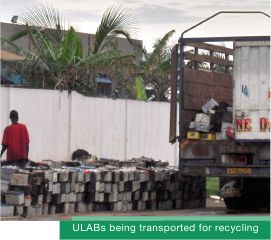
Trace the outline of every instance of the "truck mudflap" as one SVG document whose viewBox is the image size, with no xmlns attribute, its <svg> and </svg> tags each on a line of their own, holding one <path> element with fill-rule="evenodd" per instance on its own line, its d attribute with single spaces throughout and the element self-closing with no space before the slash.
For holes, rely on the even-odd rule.
<svg viewBox="0 0 271 240">
<path fill-rule="evenodd" d="M 215 177 L 216 176 L 221 177 L 219 176 L 232 177 L 259 177 L 270 178 L 270 166 L 268 165 L 260 165 L 232 166 L 210 165 L 206 166 L 191 165 L 187 166 L 184 166 L 182 170 L 183 175 L 198 176 L 211 176 Z"/>
</svg>

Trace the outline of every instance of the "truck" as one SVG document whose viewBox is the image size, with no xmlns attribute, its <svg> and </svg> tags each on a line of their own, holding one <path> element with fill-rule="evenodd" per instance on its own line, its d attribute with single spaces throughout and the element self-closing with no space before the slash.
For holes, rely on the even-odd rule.
<svg viewBox="0 0 271 240">
<path fill-rule="evenodd" d="M 228 209 L 236 210 L 270 208 L 270 103 L 271 99 L 270 76 L 270 36 L 245 36 L 187 38 L 184 34 L 220 14 L 235 13 L 255 13 L 262 14 L 269 18 L 270 16 L 262 12 L 231 12 L 223 11 L 215 14 L 183 32 L 177 44 L 172 48 L 171 65 L 171 97 L 169 142 L 179 144 L 179 169 L 182 175 L 198 177 L 219 177 L 220 193 Z M 222 42 L 232 42 L 232 48 L 218 45 Z M 177 120 L 179 128 L 177 132 Z"/>
</svg>

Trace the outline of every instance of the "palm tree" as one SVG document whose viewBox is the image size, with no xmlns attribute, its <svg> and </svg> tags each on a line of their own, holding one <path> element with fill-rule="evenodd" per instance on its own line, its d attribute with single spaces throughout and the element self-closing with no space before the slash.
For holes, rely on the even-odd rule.
<svg viewBox="0 0 271 240">
<path fill-rule="evenodd" d="M 167 45 L 168 41 L 175 31 L 171 30 L 163 36 L 163 38 L 158 40 L 154 45 L 154 49 L 152 53 L 148 53 L 144 50 L 144 58 L 141 64 L 141 68 L 139 72 L 140 76 L 143 78 L 145 85 L 152 89 L 153 94 L 155 98 L 155 100 L 160 101 L 166 101 L 167 99 L 166 93 L 169 89 L 170 85 L 170 68 L 171 50 Z"/>
<path fill-rule="evenodd" d="M 94 45 L 93 49 L 92 54 L 95 54 L 102 51 L 107 50 L 106 48 L 110 42 L 111 38 L 109 37 L 114 37 L 117 35 L 121 35 L 127 38 L 128 41 L 137 47 L 136 42 L 131 39 L 131 34 L 135 32 L 137 28 L 136 19 L 133 15 L 131 10 L 118 6 L 113 5 L 105 11 L 103 15 L 100 23 L 96 31 Z"/>
<path fill-rule="evenodd" d="M 18 39 L 24 36 L 28 36 L 30 32 L 34 33 L 38 30 L 48 38 L 53 41 L 60 42 L 64 34 L 67 27 L 65 23 L 65 19 L 60 13 L 57 9 L 42 2 L 36 0 L 36 3 L 28 6 L 22 9 L 18 14 L 18 23 L 19 23 L 25 26 L 25 28 L 19 30 L 10 36 L 9 40 L 13 41 Z"/>
<path fill-rule="evenodd" d="M 132 11 L 126 8 L 115 5 L 113 5 L 106 10 L 103 15 L 100 23 L 96 31 L 90 58 L 92 63 L 95 62 L 98 66 L 99 73 L 108 76 L 112 81 L 112 95 L 117 91 L 119 96 L 127 97 L 127 96 L 131 97 L 132 87 L 133 82 L 131 75 L 133 75 L 135 71 L 135 67 L 136 55 L 127 55 L 123 56 L 118 49 L 116 42 L 118 35 L 122 35 L 127 39 L 137 52 L 141 51 L 141 46 L 130 37 L 137 31 L 137 23 Z M 94 65 L 94 69 L 98 69 Z"/>
</svg>

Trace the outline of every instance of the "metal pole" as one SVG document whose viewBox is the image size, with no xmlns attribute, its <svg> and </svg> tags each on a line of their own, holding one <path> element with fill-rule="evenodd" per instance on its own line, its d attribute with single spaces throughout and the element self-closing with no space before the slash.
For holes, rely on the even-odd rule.
<svg viewBox="0 0 271 240">
<path fill-rule="evenodd" d="M 213 18 L 217 16 L 217 15 L 224 14 L 262 14 L 267 17 L 270 18 L 270 15 L 267 14 L 263 12 L 259 11 L 222 11 L 218 12 L 214 14 L 200 22 L 187 29 L 181 34 L 181 38 L 183 38 L 183 35 L 189 31 L 208 21 Z"/>
</svg>

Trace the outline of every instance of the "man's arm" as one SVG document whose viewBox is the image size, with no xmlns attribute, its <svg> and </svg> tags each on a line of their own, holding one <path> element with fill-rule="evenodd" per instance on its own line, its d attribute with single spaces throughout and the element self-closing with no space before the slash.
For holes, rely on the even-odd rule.
<svg viewBox="0 0 271 240">
<path fill-rule="evenodd" d="M 24 124 L 25 131 L 26 143 L 27 143 L 26 147 L 27 151 L 27 157 L 28 159 L 29 151 L 29 141 L 30 143 L 29 134 L 26 126 Z"/>
<path fill-rule="evenodd" d="M 6 151 L 7 147 L 7 145 L 3 144 L 2 143 L 1 156 L 2 158 L 3 153 Z"/>
<path fill-rule="evenodd" d="M 6 150 L 8 146 L 8 127 L 6 127 L 3 134 L 2 143 L 2 147 L 0 156 L 1 158 L 3 154 Z"/>
</svg>

